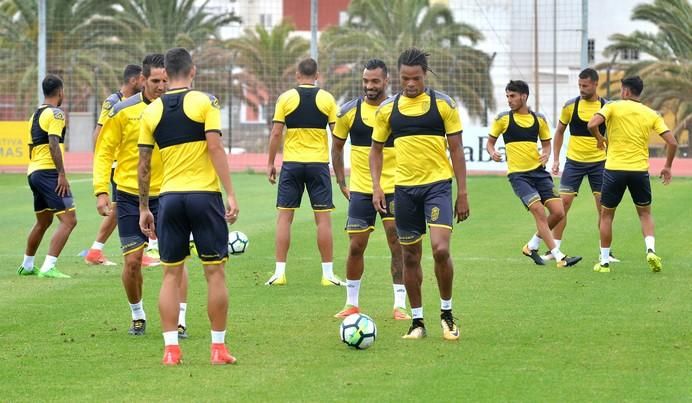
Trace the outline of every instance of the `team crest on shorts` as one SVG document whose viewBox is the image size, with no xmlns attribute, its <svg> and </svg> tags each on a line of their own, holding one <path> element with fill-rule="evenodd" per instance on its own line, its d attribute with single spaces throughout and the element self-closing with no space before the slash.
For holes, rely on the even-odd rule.
<svg viewBox="0 0 692 403">
<path fill-rule="evenodd" d="M 431 210 L 431 220 L 432 222 L 436 222 L 437 221 L 439 217 L 440 209 L 437 207 L 433 207 Z"/>
<path fill-rule="evenodd" d="M 389 213 L 393 215 L 395 214 L 395 203 L 392 199 L 389 204 Z"/>
</svg>

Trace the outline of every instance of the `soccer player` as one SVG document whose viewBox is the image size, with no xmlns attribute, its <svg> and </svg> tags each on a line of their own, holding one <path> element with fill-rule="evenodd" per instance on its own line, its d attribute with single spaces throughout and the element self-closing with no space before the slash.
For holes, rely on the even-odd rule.
<svg viewBox="0 0 692 403">
<path fill-rule="evenodd" d="M 108 96 L 102 105 L 101 111 L 92 135 L 95 146 L 95 152 L 98 152 L 100 144 L 99 137 L 102 128 L 110 112 L 115 104 L 141 91 L 143 83 L 142 70 L 141 66 L 135 65 L 127 65 L 124 70 L 122 83 L 120 90 Z M 102 221 L 97 233 L 96 238 L 84 257 L 85 263 L 93 265 L 115 265 L 115 263 L 109 261 L 103 253 L 104 244 L 113 232 L 117 224 L 117 211 L 115 198 L 117 193 L 117 188 L 113 176 L 117 162 L 112 161 L 111 175 L 110 178 L 112 190 L 111 194 L 112 198 L 111 209 L 113 214 L 106 215 Z"/>
<path fill-rule="evenodd" d="M 612 240 L 612 225 L 616 209 L 622 199 L 625 189 L 629 191 L 640 221 L 645 244 L 647 262 L 652 272 L 659 272 L 662 268 L 661 258 L 655 253 L 654 222 L 651 210 L 652 199 L 649 176 L 648 147 L 649 133 L 654 132 L 661 136 L 667 146 L 665 164 L 659 175 L 666 186 L 672 179 L 671 169 L 677 148 L 677 142 L 664 122 L 660 114 L 644 105 L 639 100 L 644 84 L 639 76 L 625 78 L 621 82 L 621 100 L 608 103 L 592 117 L 588 124 L 588 129 L 597 140 L 600 149 L 604 149 L 607 142 L 607 156 L 603 178 L 601 201 L 600 239 L 601 245 L 600 261 L 594 267 L 594 271 L 604 273 L 610 272 L 609 259 Z M 604 123 L 608 126 L 607 141 L 597 128 Z"/>
<path fill-rule="evenodd" d="M 276 184 L 276 175 L 275 158 L 282 140 L 284 127 L 287 129 L 277 195 L 276 254 L 275 272 L 264 285 L 286 285 L 286 260 L 290 244 L 290 230 L 295 211 L 300 205 L 304 189 L 308 190 L 317 228 L 317 241 L 322 263 L 322 277 L 321 284 L 325 286 L 343 285 L 342 281 L 333 273 L 333 243 L 331 227 L 331 212 L 334 208 L 332 197 L 331 178 L 329 168 L 329 157 L 327 125 L 333 130 L 337 113 L 337 106 L 333 96 L 328 92 L 315 86 L 319 73 L 315 59 L 308 58 L 301 61 L 298 65 L 296 75 L 298 86 L 281 94 L 277 100 L 270 139 L 267 172 L 269 183 Z"/>
<path fill-rule="evenodd" d="M 346 306 L 334 317 L 343 318 L 351 314 L 360 312 L 358 299 L 361 280 L 364 269 L 364 253 L 368 243 L 370 233 L 374 228 L 377 212 L 372 203 L 372 182 L 369 165 L 369 155 L 376 110 L 386 97 L 385 92 L 389 84 L 386 63 L 377 59 L 372 59 L 365 64 L 362 77 L 364 95 L 348 102 L 342 106 L 333 132 L 332 153 L 332 162 L 337 182 L 343 194 L 350 201 L 346 228 L 350 241 L 346 267 L 347 277 L 346 281 L 347 291 Z M 392 136 L 384 146 L 383 166 L 381 184 L 385 193 L 386 205 L 386 212 L 380 214 L 391 256 L 390 267 L 394 291 L 393 318 L 399 320 L 408 320 L 412 318 L 406 313 L 406 291 L 403 282 L 403 265 L 401 247 L 398 241 L 394 219 L 394 175 L 396 164 Z M 351 173 L 349 185 L 346 186 L 343 159 L 343 149 L 346 139 L 350 136 L 351 143 Z"/>
<path fill-rule="evenodd" d="M 49 74 L 42 80 L 42 88 L 44 96 L 44 102 L 30 118 L 29 149 L 30 162 L 28 168 L 28 182 L 33 194 L 36 221 L 28 237 L 23 262 L 16 272 L 20 275 L 36 275 L 45 278 L 70 278 L 70 276 L 62 273 L 56 267 L 58 258 L 77 222 L 74 203 L 69 183 L 66 176 L 63 160 L 63 146 L 65 131 L 65 114 L 60 108 L 64 96 L 62 79 L 55 75 Z M 52 223 L 55 215 L 60 223 L 51 240 L 45 260 L 39 270 L 34 266 L 35 254 L 45 233 Z"/>
<path fill-rule="evenodd" d="M 553 141 L 553 163 L 551 171 L 553 175 L 558 175 L 560 171 L 560 154 L 563 144 L 565 128 L 569 127 L 570 135 L 567 151 L 567 158 L 561 178 L 559 190 L 560 196 L 563 203 L 565 216 L 552 230 L 555 244 L 560 248 L 567 221 L 567 215 L 574 200 L 578 193 L 583 179 L 587 176 L 594 199 L 598 215 L 600 217 L 600 200 L 603 172 L 606 156 L 605 151 L 596 148 L 596 140 L 588 131 L 587 124 L 591 117 L 606 103 L 605 99 L 599 97 L 596 92 L 599 81 L 598 73 L 593 69 L 587 68 L 580 72 L 578 83 L 580 95 L 566 102 L 562 110 Z M 543 257 L 544 261 L 554 258 L 549 250 Z M 598 128 L 605 135 L 605 123 Z M 613 262 L 620 261 L 611 255 L 609 259 Z"/>
<path fill-rule="evenodd" d="M 146 314 L 143 306 L 142 295 L 143 279 L 141 268 L 146 257 L 143 252 L 149 240 L 139 228 L 139 210 L 137 172 L 139 155 L 138 144 L 142 112 L 149 104 L 165 92 L 167 81 L 164 66 L 164 56 L 160 54 L 150 54 L 143 59 L 141 71 L 145 79 L 143 91 L 136 94 L 113 106 L 101 130 L 99 145 L 94 156 L 93 179 L 94 193 L 97 198 L 97 211 L 104 216 L 117 214 L 112 210 L 109 182 L 110 169 L 112 161 L 119 160 L 114 175 L 118 187 L 115 199 L 118 204 L 117 221 L 124 260 L 122 280 L 131 309 L 132 323 L 128 333 L 136 336 L 146 334 Z M 158 209 L 158 199 L 163 177 L 160 154 L 158 148 L 153 148 L 152 153 L 152 171 L 149 198 L 149 205 L 155 217 Z M 187 337 L 184 316 L 178 326 L 178 331 L 182 337 Z M 181 314 L 185 312 L 186 293 L 181 293 Z M 181 288 L 185 291 L 187 287 L 187 271 L 184 271 Z"/>
<path fill-rule="evenodd" d="M 225 344 L 228 298 L 224 269 L 228 253 L 228 228 L 226 222 L 234 223 L 238 215 L 238 208 L 229 172 L 227 158 L 221 139 L 221 118 L 218 100 L 213 95 L 190 89 L 197 70 L 189 53 L 184 48 L 172 48 L 165 54 L 165 68 L 171 89 L 150 104 L 143 112 L 139 142 L 140 155 L 138 172 L 139 184 L 140 224 L 142 232 L 150 236 L 158 234 L 161 261 L 164 266 L 164 274 L 159 299 L 159 308 L 165 346 L 163 365 L 180 365 L 182 355 L 178 343 L 179 334 L 176 329 L 179 309 L 178 287 L 182 281 L 184 262 L 189 253 L 189 234 L 193 234 L 199 257 L 203 265 L 208 288 L 208 314 L 211 324 L 211 364 L 233 364 L 236 360 L 227 350 Z M 159 201 L 159 214 L 156 223 L 150 209 L 149 200 L 153 152 L 155 147 L 159 147 L 163 169 L 163 180 Z M 225 209 L 219 183 L 223 185 L 226 195 Z"/>
<path fill-rule="evenodd" d="M 550 155 L 550 132 L 545 118 L 542 114 L 531 111 L 528 106 L 529 86 L 522 80 L 512 80 L 507 85 L 505 91 L 510 111 L 499 113 L 491 127 L 486 148 L 493 160 L 497 162 L 502 161 L 502 156 L 495 148 L 496 141 L 502 134 L 505 143 L 508 167 L 508 178 L 516 195 L 533 216 L 536 223 L 537 231 L 522 249 L 522 253 L 530 258 L 538 265 L 546 264 L 537 252 L 542 239 L 550 250 L 558 268 L 573 266 L 581 260 L 580 256 L 570 257 L 561 252 L 553 237 L 551 229 L 564 217 L 564 209 L 561 201 L 554 189 L 552 177 L 545 167 Z M 540 156 L 536 144 L 540 138 L 541 150 Z M 547 217 L 545 211 L 546 207 L 549 213 Z"/>
<path fill-rule="evenodd" d="M 459 222 L 469 218 L 469 207 L 467 198 L 466 169 L 461 138 L 462 126 L 455 102 L 447 94 L 427 88 L 425 82 L 428 70 L 428 54 L 416 48 L 410 48 L 401 53 L 397 61 L 402 91 L 384 101 L 377 110 L 369 160 L 373 185 L 373 206 L 381 213 L 387 213 L 387 200 L 382 186 L 383 158 L 385 144 L 392 139 L 397 163 L 395 174 L 395 219 L 399 241 L 402 247 L 405 285 L 412 311 L 412 324 L 403 338 L 418 339 L 427 336 L 423 316 L 421 288 L 423 276 L 421 265 L 423 235 L 429 226 L 435 273 L 441 300 L 441 323 L 444 339 L 457 340 L 461 332 L 452 313 L 453 277 L 453 265 L 450 253 L 450 242 L 454 217 Z M 452 179 L 454 175 L 457 185 L 457 196 L 454 208 L 452 204 Z"/>
</svg>

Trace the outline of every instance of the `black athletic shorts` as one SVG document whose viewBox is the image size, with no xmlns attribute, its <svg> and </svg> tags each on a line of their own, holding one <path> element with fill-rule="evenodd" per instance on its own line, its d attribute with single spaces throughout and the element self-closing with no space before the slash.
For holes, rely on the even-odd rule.
<svg viewBox="0 0 692 403">
<path fill-rule="evenodd" d="M 603 172 L 606 161 L 590 162 L 580 162 L 567 159 L 560 181 L 559 194 L 570 194 L 577 195 L 581 184 L 584 177 L 588 177 L 588 179 L 592 193 L 600 193 L 603 181 Z"/>
<path fill-rule="evenodd" d="M 613 209 L 617 207 L 621 201 L 626 188 L 628 190 L 635 205 L 643 207 L 648 206 L 652 203 L 652 195 L 651 191 L 649 173 L 645 171 L 621 171 L 604 169 L 603 180 L 603 184 L 601 196 L 601 203 L 603 207 Z"/>
<path fill-rule="evenodd" d="M 559 199 L 559 195 L 556 193 L 551 175 L 542 166 L 530 171 L 510 173 L 508 177 L 515 194 L 519 197 L 524 205 L 527 209 L 535 202 L 540 201 L 544 204 L 548 201 L 554 199 Z"/>
<path fill-rule="evenodd" d="M 375 226 L 376 217 L 378 213 L 372 203 L 372 194 L 356 192 L 351 192 L 350 196 L 347 221 L 345 229 L 348 233 L 358 233 L 368 231 L 373 231 Z M 394 194 L 385 194 L 387 209 L 387 213 L 379 213 L 382 221 L 390 220 L 394 220 L 394 213 L 395 209 Z"/>
<path fill-rule="evenodd" d="M 61 197 L 57 194 L 56 190 L 58 183 L 58 174 L 56 169 L 48 169 L 46 170 L 38 170 L 31 173 L 28 177 L 28 182 L 33 194 L 34 202 L 34 212 L 39 213 L 45 211 L 51 211 L 57 214 L 76 209 L 71 191 L 68 191 L 65 197 Z"/>
<path fill-rule="evenodd" d="M 122 191 L 118 191 L 116 199 L 117 205 L 117 223 L 123 256 L 143 248 L 148 244 L 148 237 L 141 232 L 139 221 L 140 217 L 139 204 L 139 197 Z M 159 207 L 159 202 L 158 197 L 149 198 L 149 207 L 154 217 L 155 228 L 157 232 L 159 231 L 157 219 Z"/>
<path fill-rule="evenodd" d="M 277 197 L 277 208 L 282 209 L 296 209 L 300 207 L 304 189 L 307 189 L 313 211 L 330 211 L 334 209 L 330 171 L 328 163 L 310 163 L 284 162 L 281 169 Z"/>
<path fill-rule="evenodd" d="M 395 186 L 395 217 L 398 236 L 401 244 L 408 245 L 418 242 L 426 232 L 426 226 L 444 227 L 451 230 L 453 225 L 452 188 L 451 179 L 419 186 Z"/>
</svg>

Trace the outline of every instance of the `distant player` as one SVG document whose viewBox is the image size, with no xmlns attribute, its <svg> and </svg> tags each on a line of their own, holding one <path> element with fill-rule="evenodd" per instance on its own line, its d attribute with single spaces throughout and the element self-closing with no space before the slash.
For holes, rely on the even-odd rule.
<svg viewBox="0 0 692 403">
<path fill-rule="evenodd" d="M 597 140 L 600 149 L 604 149 L 607 142 L 607 156 L 603 178 L 601 201 L 602 205 L 600 227 L 601 250 L 599 263 L 594 266 L 594 271 L 605 273 L 610 272 L 609 259 L 612 240 L 612 225 L 616 209 L 627 189 L 637 210 L 644 238 L 648 265 L 653 272 L 659 272 L 662 268 L 661 258 L 655 253 L 654 222 L 651 210 L 652 199 L 649 176 L 648 147 L 649 136 L 652 131 L 661 136 L 667 145 L 665 166 L 660 173 L 664 186 L 671 182 L 671 169 L 677 148 L 677 143 L 660 114 L 644 105 L 639 100 L 644 84 L 639 76 L 623 78 L 621 88 L 621 100 L 608 103 L 592 117 L 588 124 L 588 129 Z M 608 127 L 607 141 L 601 134 L 598 129 L 604 122 Z"/>
<path fill-rule="evenodd" d="M 600 221 L 600 201 L 603 172 L 606 156 L 605 151 L 596 148 L 596 139 L 588 132 L 587 123 L 591 118 L 607 101 L 596 94 L 599 81 L 598 73 L 594 69 L 586 68 L 579 75 L 578 83 L 580 96 L 570 99 L 564 106 L 555 133 L 553 144 L 553 157 L 552 174 L 557 176 L 560 172 L 560 155 L 563 143 L 565 129 L 569 126 L 570 136 L 567 151 L 567 158 L 560 181 L 559 193 L 565 210 L 565 216 L 552 230 L 553 235 L 556 246 L 560 248 L 567 221 L 567 215 L 573 202 L 579 191 L 583 179 L 587 177 L 593 196 Z M 549 250 L 543 257 L 545 261 L 552 259 L 552 255 Z M 599 129 L 603 135 L 606 129 L 605 123 Z M 610 262 L 619 261 L 611 255 Z"/>
<path fill-rule="evenodd" d="M 277 101 L 270 138 L 267 174 L 270 183 L 276 184 L 276 175 L 275 158 L 282 140 L 284 127 L 287 129 L 277 195 L 276 254 L 275 272 L 264 285 L 286 285 L 286 260 L 290 244 L 290 230 L 295 210 L 299 208 L 305 187 L 310 198 L 317 228 L 317 242 L 322 262 L 322 277 L 321 284 L 325 286 L 343 285 L 342 281 L 333 273 L 333 243 L 331 225 L 331 212 L 334 208 L 332 197 L 331 178 L 329 168 L 329 154 L 327 125 L 333 130 L 338 108 L 333 97 L 329 92 L 314 86 L 318 76 L 317 62 L 309 57 L 298 64 L 296 75 L 298 86 L 280 95 Z"/>
<path fill-rule="evenodd" d="M 139 156 L 138 144 L 142 111 L 153 101 L 165 92 L 167 81 L 164 66 L 164 56 L 160 54 L 150 54 L 145 57 L 142 63 L 142 73 L 145 80 L 143 91 L 132 96 L 112 107 L 101 131 L 99 144 L 94 156 L 93 179 L 94 193 L 97 198 L 97 211 L 106 217 L 116 214 L 112 209 L 109 181 L 111 161 L 118 160 L 114 176 L 118 186 L 115 199 L 118 204 L 117 220 L 124 262 L 122 280 L 131 309 L 132 323 L 128 333 L 136 336 L 146 334 L 146 315 L 143 305 L 143 279 L 141 268 L 146 257 L 143 253 L 149 239 L 141 231 L 139 225 L 139 209 L 137 173 Z M 155 147 L 152 152 L 152 168 L 149 204 L 155 218 L 158 210 L 158 199 L 163 177 L 163 172 L 159 150 Z M 186 293 L 181 293 L 181 315 L 178 328 L 180 336 L 187 337 L 184 314 L 186 310 Z M 187 291 L 187 271 L 185 271 L 181 288 Z"/>
<path fill-rule="evenodd" d="M 503 136 L 505 144 L 508 168 L 508 178 L 516 195 L 533 216 L 536 223 L 537 231 L 523 248 L 522 253 L 530 258 L 538 265 L 546 264 L 537 252 L 542 239 L 550 250 L 558 268 L 572 266 L 581 260 L 580 256 L 570 257 L 561 252 L 553 237 L 551 229 L 564 217 L 564 209 L 561 201 L 554 189 L 553 179 L 544 167 L 550 156 L 550 134 L 547 122 L 542 114 L 531 111 L 528 106 L 529 87 L 523 80 L 512 80 L 507 85 L 505 91 L 510 111 L 499 113 L 491 127 L 487 144 L 487 151 L 494 161 L 498 162 L 502 160 L 502 156 L 495 148 L 498 137 Z M 540 138 L 542 152 L 539 154 L 536 144 Z M 546 207 L 549 213 L 547 217 L 545 211 Z"/>
<path fill-rule="evenodd" d="M 143 232 L 151 237 L 158 233 L 160 253 L 164 271 L 159 300 L 159 308 L 165 346 L 163 365 L 180 365 L 182 356 L 178 343 L 179 335 L 177 329 L 179 306 L 178 288 L 182 281 L 184 262 L 189 254 L 189 234 L 193 234 L 199 257 L 203 264 L 208 290 L 208 314 L 211 324 L 211 364 L 233 364 L 237 360 L 226 350 L 225 341 L 228 301 L 224 268 L 228 253 L 228 228 L 226 222 L 234 223 L 238 215 L 238 208 L 229 172 L 227 158 L 221 139 L 221 124 L 220 107 L 216 97 L 190 88 L 197 71 L 189 54 L 184 48 L 173 48 L 165 54 L 165 68 L 171 89 L 150 104 L 143 112 L 139 142 L 140 153 L 138 174 L 139 182 L 140 226 Z M 149 204 L 151 165 L 154 147 L 159 147 L 163 168 L 163 182 L 159 199 L 159 214 L 156 223 Z M 219 182 L 223 185 L 226 195 L 225 209 Z"/>
<path fill-rule="evenodd" d="M 374 230 L 377 213 L 372 203 L 372 182 L 369 165 L 369 154 L 372 141 L 372 133 L 375 122 L 375 113 L 378 107 L 386 98 L 386 90 L 389 84 L 387 66 L 382 60 L 372 59 L 365 64 L 362 79 L 364 95 L 348 102 L 342 106 L 333 132 L 332 153 L 332 162 L 339 187 L 349 202 L 348 218 L 346 228 L 350 241 L 346 264 L 347 280 L 347 297 L 345 307 L 334 316 L 342 319 L 351 314 L 360 312 L 358 299 L 361 279 L 364 269 L 364 253 L 368 243 L 370 232 Z M 403 281 L 403 267 L 401 247 L 398 241 L 394 219 L 394 176 L 396 168 L 396 161 L 392 136 L 384 146 L 384 157 L 381 181 L 386 201 L 386 212 L 380 214 L 391 256 L 390 267 L 393 282 L 394 294 L 393 318 L 399 320 L 408 320 L 412 318 L 406 313 L 406 291 Z M 345 142 L 350 136 L 351 146 L 351 173 L 349 185 L 346 185 L 343 158 L 343 149 Z"/>
<path fill-rule="evenodd" d="M 127 65 L 124 70 L 120 90 L 108 96 L 102 105 L 101 111 L 95 128 L 92 135 L 95 146 L 95 152 L 98 152 L 100 144 L 99 136 L 102 128 L 110 113 L 114 105 L 123 100 L 141 91 L 143 82 L 143 78 L 141 74 L 142 70 L 141 66 L 135 65 Z M 110 178 L 112 189 L 111 193 L 112 199 L 111 209 L 113 213 L 104 217 L 98 231 L 94 242 L 87 252 L 84 259 L 87 264 L 98 265 L 114 265 L 115 263 L 110 262 L 103 253 L 104 244 L 113 232 L 117 224 L 116 191 L 116 184 L 113 179 L 113 175 L 117 162 L 113 161 Z"/>
<path fill-rule="evenodd" d="M 412 324 L 403 339 L 421 339 L 427 335 L 424 321 L 421 289 L 423 274 L 421 265 L 423 237 L 429 227 L 434 267 L 440 297 L 441 323 L 444 340 L 457 340 L 461 334 L 452 312 L 453 279 L 454 271 L 450 251 L 450 243 L 454 218 L 459 222 L 468 218 L 470 212 L 467 198 L 466 169 L 461 138 L 462 126 L 455 101 L 444 93 L 425 87 L 425 80 L 429 71 L 427 53 L 415 48 L 410 48 L 399 54 L 398 63 L 401 93 L 391 96 L 380 105 L 376 115 L 369 160 L 373 185 L 373 206 L 381 213 L 386 213 L 388 208 L 382 180 L 384 147 L 393 138 L 397 167 L 395 173 L 395 218 L 399 241 L 403 251 L 404 280 L 412 311 Z M 456 204 L 452 207 L 452 177 L 456 178 L 457 187 Z"/>
<path fill-rule="evenodd" d="M 63 147 L 65 132 L 65 116 L 63 111 L 59 109 L 64 97 L 62 80 L 56 75 L 49 74 L 42 80 L 42 88 L 45 102 L 30 117 L 29 150 L 28 182 L 33 194 L 36 221 L 28 237 L 24 260 L 16 272 L 20 275 L 36 275 L 46 278 L 70 278 L 70 276 L 62 273 L 56 267 L 58 258 L 77 222 L 74 203 L 69 183 L 66 176 L 63 160 Z M 55 215 L 60 223 L 51 239 L 47 255 L 39 271 L 34 265 L 35 255 L 46 231 L 52 223 Z"/>
</svg>

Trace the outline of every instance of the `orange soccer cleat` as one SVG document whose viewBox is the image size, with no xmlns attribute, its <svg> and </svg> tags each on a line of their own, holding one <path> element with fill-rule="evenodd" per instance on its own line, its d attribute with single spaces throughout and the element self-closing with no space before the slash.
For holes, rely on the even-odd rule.
<svg viewBox="0 0 692 403">
<path fill-rule="evenodd" d="M 169 345 L 165 346 L 164 355 L 162 361 L 162 365 L 173 366 L 178 365 L 182 363 L 182 353 L 180 349 L 179 345 Z"/>
<path fill-rule="evenodd" d="M 111 266 L 116 264 L 108 260 L 103 253 L 103 251 L 101 250 L 90 248 L 87 252 L 84 258 L 85 263 L 91 265 L 98 265 Z"/>
<path fill-rule="evenodd" d="M 358 306 L 351 305 L 347 304 L 348 305 L 345 305 L 343 309 L 334 315 L 335 318 L 343 319 L 353 314 L 357 314 L 361 312 Z"/>
<path fill-rule="evenodd" d="M 212 343 L 211 348 L 211 365 L 217 365 L 236 364 L 236 358 L 229 353 L 226 348 L 225 344 L 221 343 Z"/>
</svg>

